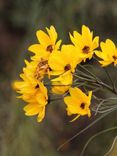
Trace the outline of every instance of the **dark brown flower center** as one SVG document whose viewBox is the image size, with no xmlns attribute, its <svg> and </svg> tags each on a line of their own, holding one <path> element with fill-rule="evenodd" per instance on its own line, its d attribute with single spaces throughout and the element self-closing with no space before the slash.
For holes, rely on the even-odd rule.
<svg viewBox="0 0 117 156">
<path fill-rule="evenodd" d="M 85 108 L 85 103 L 81 103 L 80 108 L 83 109 Z"/>
<path fill-rule="evenodd" d="M 35 87 L 35 89 L 39 88 L 39 84 L 38 83 Z"/>
<path fill-rule="evenodd" d="M 90 48 L 89 46 L 84 46 L 83 50 L 82 48 L 83 53 L 88 54 L 90 51 L 89 52 Z"/>
<path fill-rule="evenodd" d="M 53 71 L 52 70 L 49 66 L 48 69 L 49 71 Z"/>
<path fill-rule="evenodd" d="M 116 62 L 117 59 L 117 56 L 114 55 L 113 58 Z"/>
<path fill-rule="evenodd" d="M 52 45 L 48 45 L 46 49 L 47 51 L 52 52 L 53 50 L 53 46 Z"/>
<path fill-rule="evenodd" d="M 71 69 L 71 65 L 69 64 L 67 64 L 64 68 L 65 71 L 67 71 Z"/>
</svg>

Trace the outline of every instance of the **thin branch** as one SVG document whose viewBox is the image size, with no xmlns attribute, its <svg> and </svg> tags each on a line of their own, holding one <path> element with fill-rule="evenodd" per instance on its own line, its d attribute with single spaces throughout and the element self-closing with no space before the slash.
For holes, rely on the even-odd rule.
<svg viewBox="0 0 117 156">
<path fill-rule="evenodd" d="M 106 71 L 106 68 L 103 68 L 111 83 L 114 91 L 116 91 L 116 88 L 114 83 L 107 69 Z"/>
<path fill-rule="evenodd" d="M 57 148 L 57 152 L 58 151 L 66 144 L 70 142 L 81 134 L 87 130 L 95 124 L 106 116 L 110 114 L 111 112 L 116 111 L 114 110 L 116 109 L 112 110 L 104 114 L 103 114 L 91 123 L 85 128 L 79 132 L 77 133 L 72 137 L 66 141 L 61 145 Z"/>
<path fill-rule="evenodd" d="M 106 129 L 100 132 L 99 132 L 90 138 L 85 145 L 80 155 L 80 156 L 84 156 L 83 155 L 89 143 L 96 137 L 106 132 L 107 132 L 117 129 L 117 125 L 116 127 L 111 127 L 113 128 Z"/>
<path fill-rule="evenodd" d="M 104 156 L 108 156 L 111 152 L 112 151 L 117 140 L 117 135 L 114 139 L 110 149 L 109 150 Z"/>
<path fill-rule="evenodd" d="M 112 92 L 117 95 L 117 94 L 116 90 L 113 90 L 113 88 L 107 84 L 103 82 L 102 81 L 102 80 L 97 77 L 97 76 L 92 73 L 87 69 L 81 65 L 80 64 L 78 65 L 92 76 L 95 78 L 95 81 L 90 79 L 83 78 L 82 76 L 74 75 L 77 77 L 81 79 L 83 79 L 89 82 L 94 82 L 104 87 Z"/>
</svg>

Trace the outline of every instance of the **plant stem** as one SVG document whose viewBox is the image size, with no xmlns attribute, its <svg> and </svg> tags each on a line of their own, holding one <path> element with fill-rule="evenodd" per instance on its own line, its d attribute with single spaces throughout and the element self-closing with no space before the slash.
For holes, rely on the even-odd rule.
<svg viewBox="0 0 117 156">
<path fill-rule="evenodd" d="M 86 78 L 81 76 L 75 75 L 73 76 L 79 77 L 77 78 L 84 79 L 86 81 L 90 82 L 94 82 L 100 85 L 101 86 L 102 86 L 107 89 L 113 93 L 117 95 L 117 93 L 115 89 L 116 88 L 113 88 L 107 84 L 101 81 L 101 79 L 97 78 L 97 76 L 92 73 L 87 69 L 81 65 L 79 64 L 80 67 L 88 73 L 94 78 L 93 80 L 91 79 Z M 94 81 L 94 79 L 95 79 L 95 80 Z"/>
</svg>

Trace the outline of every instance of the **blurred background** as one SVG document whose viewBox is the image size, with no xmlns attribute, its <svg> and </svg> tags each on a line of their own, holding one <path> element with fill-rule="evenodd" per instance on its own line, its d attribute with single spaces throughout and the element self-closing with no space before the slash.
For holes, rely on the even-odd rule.
<svg viewBox="0 0 117 156">
<path fill-rule="evenodd" d="M 63 43 L 67 43 L 69 40 L 68 32 L 81 29 L 82 24 L 89 26 L 91 30 L 93 30 L 95 35 L 99 35 L 102 41 L 109 38 L 116 42 L 117 32 L 117 0 L 30 0 L 0 0 L 0 156 L 79 156 L 82 149 L 87 140 L 94 134 L 104 129 L 117 125 L 117 111 L 110 114 L 81 135 L 65 145 L 63 147 L 59 152 L 57 148 L 68 139 L 84 128 L 95 119 L 94 117 L 90 118 L 84 117 L 72 123 L 69 122 L 69 119 L 66 114 L 65 107 L 60 100 L 47 108 L 46 117 L 42 123 L 37 123 L 35 117 L 26 117 L 23 111 L 24 103 L 20 100 L 16 99 L 16 93 L 12 90 L 11 85 L 14 80 L 18 79 L 24 65 L 24 59 L 29 57 L 30 54 L 27 50 L 30 44 L 37 43 L 35 32 L 39 29 L 44 29 L 53 24 L 59 33 L 59 38 L 63 40 Z M 94 139 L 89 145 L 84 155 L 89 156 L 103 156 L 109 149 L 115 136 L 117 135 L 117 130 L 107 133 L 106 133 Z M 117 144 L 112 151 L 110 156 L 117 156 Z"/>
</svg>

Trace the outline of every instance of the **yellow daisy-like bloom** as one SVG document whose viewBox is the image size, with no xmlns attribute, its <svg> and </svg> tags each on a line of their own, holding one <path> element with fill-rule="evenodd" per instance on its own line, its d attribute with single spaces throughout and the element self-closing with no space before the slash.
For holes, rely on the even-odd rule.
<svg viewBox="0 0 117 156">
<path fill-rule="evenodd" d="M 73 32 L 73 37 L 70 33 L 70 38 L 72 42 L 75 46 L 77 50 L 77 54 L 78 53 L 80 58 L 85 62 L 87 58 L 90 59 L 91 59 L 94 53 L 94 51 L 99 45 L 99 37 L 95 37 L 93 40 L 93 32 L 90 31 L 89 28 L 84 25 L 82 27 L 82 34 L 81 34 L 76 31 Z"/>
<path fill-rule="evenodd" d="M 72 84 L 73 78 L 72 74 L 69 73 L 69 71 L 65 73 L 66 74 L 61 75 L 57 78 L 51 80 L 52 82 L 53 87 L 52 88 L 52 92 L 56 94 L 63 94 L 68 91 Z"/>
<path fill-rule="evenodd" d="M 100 47 L 101 45 L 101 50 L 103 51 L 96 51 L 95 53 L 98 57 L 102 59 L 103 60 L 99 61 L 102 65 L 103 67 L 108 65 L 112 63 L 114 63 L 114 65 L 117 65 L 117 49 L 114 43 L 109 39 L 107 39 L 105 43 L 103 42 L 101 42 Z"/>
<path fill-rule="evenodd" d="M 78 54 L 73 50 L 75 50 L 74 46 L 70 45 L 63 45 L 61 51 L 58 51 L 51 54 L 48 61 L 49 66 L 52 70 L 53 71 L 49 74 L 54 75 L 58 75 L 63 74 L 68 71 L 71 71 L 68 73 L 74 73 L 75 69 L 77 65 L 78 61 L 80 62 L 80 59 L 79 61 L 78 58 Z"/>
<path fill-rule="evenodd" d="M 30 78 L 30 81 L 34 81 L 31 79 L 36 79 L 38 82 L 38 80 L 41 81 L 47 73 L 48 75 L 50 70 L 48 64 L 48 60 L 45 58 L 41 58 L 37 61 L 33 61 L 29 62 L 25 60 L 26 66 L 27 67 L 23 68 L 23 72 L 26 74 L 20 74 L 20 77 L 24 79 L 25 80 L 24 76 L 25 78 L 26 76 L 29 80 Z"/>
<path fill-rule="evenodd" d="M 19 94 L 21 94 L 22 95 L 18 97 L 22 99 L 27 102 L 28 102 L 28 105 L 24 107 L 25 114 L 29 116 L 37 115 L 38 114 L 37 120 L 39 121 L 37 122 L 41 122 L 45 115 L 45 106 L 47 105 L 48 99 L 47 93 L 47 89 L 44 85 L 42 81 L 41 83 L 38 79 L 38 75 L 36 70 L 37 64 L 37 62 L 33 62 L 35 61 L 29 63 L 28 61 L 24 61 L 26 62 L 26 66 L 27 67 L 23 68 L 23 73 L 19 75 L 22 79 L 22 81 L 16 81 L 13 86 Z"/>
<path fill-rule="evenodd" d="M 60 39 L 57 43 L 57 38 L 58 36 L 56 31 L 54 27 L 52 26 L 50 26 L 50 29 L 46 28 L 48 34 L 47 34 L 43 31 L 42 30 L 38 30 L 36 33 L 37 38 L 39 42 L 39 44 L 34 44 L 29 47 L 28 50 L 34 53 L 36 55 L 32 57 L 33 60 L 37 60 L 41 57 L 44 56 L 49 57 L 50 53 L 52 53 L 54 50 L 58 50 L 60 46 L 61 42 L 61 41 Z"/>
<path fill-rule="evenodd" d="M 21 98 L 25 101 L 29 103 L 24 107 L 25 115 L 30 116 L 38 115 L 37 120 L 39 122 L 41 122 L 43 119 L 45 115 L 45 106 L 46 106 L 48 101 L 47 90 L 45 86 L 44 86 L 42 82 L 38 82 L 38 83 L 35 87 L 35 84 L 30 82 L 31 81 L 22 81 L 20 82 L 15 82 L 14 86 L 15 85 L 17 89 L 18 94 L 19 93 L 23 95 L 19 96 L 19 98 Z"/>
<path fill-rule="evenodd" d="M 74 121 L 81 116 L 88 115 L 90 118 L 91 114 L 89 106 L 90 107 L 92 92 L 93 91 L 89 91 L 89 95 L 88 96 L 82 92 L 79 88 L 75 87 L 76 88 L 70 88 L 69 90 L 70 94 L 71 95 L 66 97 L 65 96 L 64 101 L 67 107 L 66 110 L 67 110 L 67 114 L 70 115 L 77 114 L 77 116 L 71 121 Z"/>
</svg>

